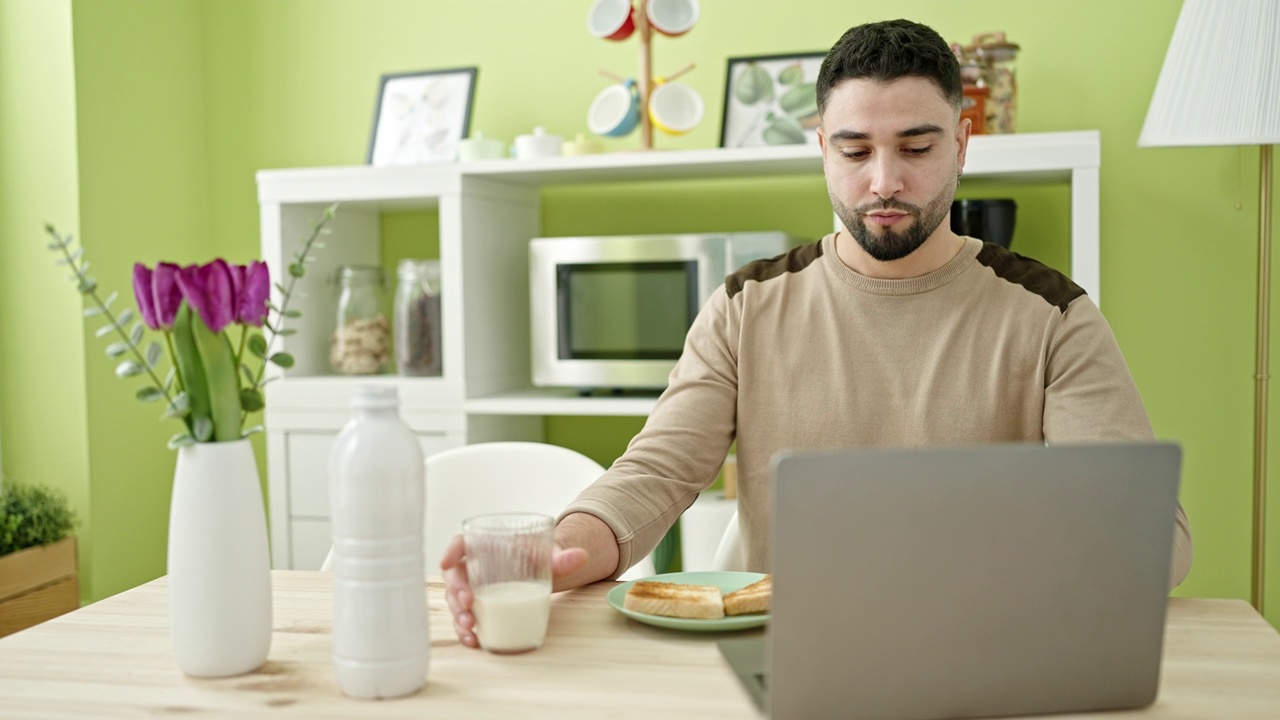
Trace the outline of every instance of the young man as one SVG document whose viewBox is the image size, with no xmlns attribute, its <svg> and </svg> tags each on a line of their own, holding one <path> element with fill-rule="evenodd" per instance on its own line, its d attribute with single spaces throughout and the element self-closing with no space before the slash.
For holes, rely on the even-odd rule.
<svg viewBox="0 0 1280 720">
<path fill-rule="evenodd" d="M 698 315 L 670 381 L 644 427 L 612 468 L 565 510 L 557 527 L 556 590 L 617 576 L 654 547 L 679 516 L 714 479 L 732 441 L 738 442 L 739 519 L 748 569 L 768 572 L 770 458 L 783 448 L 972 444 L 1025 441 L 1059 443 L 1153 439 L 1153 432 L 1136 388 L 1107 322 L 1082 290 L 1063 275 L 1032 260 L 949 231 L 949 211 L 964 164 L 971 126 L 960 118 L 962 90 L 957 62 L 942 37 L 924 25 L 898 20 L 853 27 L 836 43 L 823 63 L 818 80 L 819 138 L 829 196 L 844 229 L 774 260 L 755 262 L 729 277 Z M 461 542 L 455 542 L 442 562 L 457 633 L 464 644 L 476 646 Z M 1181 583 L 1191 565 L 1191 541 L 1185 514 L 1178 506 L 1171 584 Z"/>
</svg>

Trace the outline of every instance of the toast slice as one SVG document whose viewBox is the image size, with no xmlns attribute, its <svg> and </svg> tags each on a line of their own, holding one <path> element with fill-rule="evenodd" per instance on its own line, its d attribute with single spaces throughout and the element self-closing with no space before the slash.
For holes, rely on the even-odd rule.
<svg viewBox="0 0 1280 720">
<path fill-rule="evenodd" d="M 716 586 L 683 584 L 652 581 L 637 581 L 627 590 L 623 605 L 628 610 L 661 616 L 692 619 L 720 619 L 724 617 L 724 604 L 721 590 Z"/>
<path fill-rule="evenodd" d="M 736 591 L 724 595 L 723 601 L 726 615 L 731 616 L 748 614 L 763 613 L 768 611 L 772 592 L 772 575 L 767 575 L 760 580 Z"/>
</svg>

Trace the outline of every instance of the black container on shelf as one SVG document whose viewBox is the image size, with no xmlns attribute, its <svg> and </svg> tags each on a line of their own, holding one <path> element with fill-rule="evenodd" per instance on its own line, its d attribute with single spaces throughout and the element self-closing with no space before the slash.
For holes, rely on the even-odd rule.
<svg viewBox="0 0 1280 720">
<path fill-rule="evenodd" d="M 956 199 L 952 205 L 950 221 L 952 231 L 958 234 L 974 237 L 1006 248 L 1010 246 L 1014 231 L 1016 216 L 1016 202 L 1011 199 Z"/>
</svg>

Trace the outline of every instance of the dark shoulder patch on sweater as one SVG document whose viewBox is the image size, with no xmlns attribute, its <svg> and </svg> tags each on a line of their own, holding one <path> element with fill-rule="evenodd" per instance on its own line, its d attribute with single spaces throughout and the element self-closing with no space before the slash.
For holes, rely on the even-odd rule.
<svg viewBox="0 0 1280 720">
<path fill-rule="evenodd" d="M 991 243 L 985 243 L 977 258 L 979 263 L 992 269 L 996 276 L 1011 283 L 1017 284 L 1040 297 L 1063 312 L 1074 299 L 1086 294 L 1083 289 L 1061 273 L 1033 259 L 1023 256 Z"/>
<path fill-rule="evenodd" d="M 783 254 L 771 258 L 752 261 L 725 278 L 725 286 L 728 297 L 731 298 L 741 291 L 748 281 L 762 282 L 789 272 L 799 272 L 822 256 L 822 241 L 818 240 L 795 248 Z"/>
</svg>

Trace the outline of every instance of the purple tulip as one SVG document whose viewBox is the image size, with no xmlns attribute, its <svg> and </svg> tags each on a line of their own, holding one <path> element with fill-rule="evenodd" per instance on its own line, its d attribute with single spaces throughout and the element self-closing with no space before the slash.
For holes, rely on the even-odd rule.
<svg viewBox="0 0 1280 720">
<path fill-rule="evenodd" d="M 148 267 L 141 263 L 134 263 L 132 279 L 134 292 L 139 311 L 147 327 L 153 330 L 159 329 L 155 308 L 152 289 L 153 273 Z"/>
<path fill-rule="evenodd" d="M 268 313 L 267 303 L 270 290 L 269 270 L 266 264 L 256 260 L 245 266 L 233 266 L 242 273 L 236 297 L 236 319 L 240 323 L 257 327 L 262 327 Z"/>
<path fill-rule="evenodd" d="M 221 259 L 217 259 L 212 262 L 201 266 L 193 265 L 180 269 L 177 275 L 177 282 L 183 296 L 213 333 L 220 332 L 235 319 L 232 273 L 227 263 Z"/>
<path fill-rule="evenodd" d="M 158 263 L 152 276 L 152 293 L 154 305 L 155 319 L 160 328 L 167 330 L 173 327 L 174 320 L 183 300 L 182 292 L 177 282 L 177 277 L 180 270 L 179 266 L 173 263 L 163 262 Z"/>
<path fill-rule="evenodd" d="M 182 294 L 176 283 L 176 278 L 179 268 L 174 263 L 158 263 L 154 271 L 140 263 L 135 263 L 133 270 L 133 286 L 136 300 L 144 322 L 151 330 L 172 329 L 174 319 L 182 301 Z"/>
</svg>

